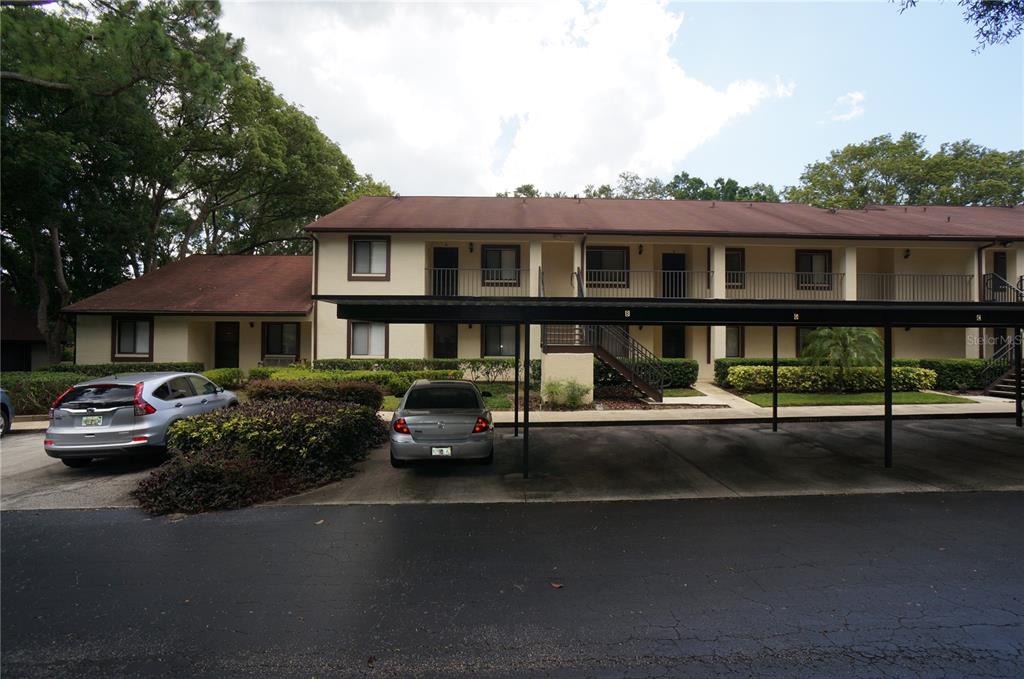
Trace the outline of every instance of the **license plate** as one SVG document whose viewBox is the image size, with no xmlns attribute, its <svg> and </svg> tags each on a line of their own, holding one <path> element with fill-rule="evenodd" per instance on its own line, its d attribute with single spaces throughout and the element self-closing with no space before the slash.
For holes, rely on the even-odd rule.
<svg viewBox="0 0 1024 679">
<path fill-rule="evenodd" d="M 83 416 L 81 422 L 82 426 L 101 426 L 103 421 L 102 416 Z"/>
<path fill-rule="evenodd" d="M 444 447 L 432 447 L 431 452 L 432 456 L 445 457 L 450 457 L 452 454 L 452 447 L 448 446 Z"/>
</svg>

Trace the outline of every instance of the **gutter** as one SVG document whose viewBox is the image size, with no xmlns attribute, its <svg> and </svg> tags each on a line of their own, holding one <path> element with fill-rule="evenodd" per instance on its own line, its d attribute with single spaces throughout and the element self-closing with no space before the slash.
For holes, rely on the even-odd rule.
<svg viewBox="0 0 1024 679">
<path fill-rule="evenodd" d="M 311 232 L 307 235 L 313 240 L 313 261 L 312 265 L 313 277 L 313 291 L 312 328 L 311 359 L 311 364 L 318 359 L 318 346 L 317 342 L 318 336 L 318 305 L 317 301 L 318 291 L 318 266 L 320 242 L 315 233 Z"/>
</svg>

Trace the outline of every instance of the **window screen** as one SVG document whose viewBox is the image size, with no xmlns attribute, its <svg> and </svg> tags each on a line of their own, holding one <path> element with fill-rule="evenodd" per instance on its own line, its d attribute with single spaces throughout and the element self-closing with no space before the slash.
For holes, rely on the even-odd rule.
<svg viewBox="0 0 1024 679">
<path fill-rule="evenodd" d="M 265 341 L 265 355 L 273 355 L 298 356 L 298 339 L 299 327 L 297 323 L 264 323 Z"/>
<path fill-rule="evenodd" d="M 727 248 L 725 254 L 726 282 L 727 288 L 740 289 L 745 287 L 745 250 L 736 248 Z"/>
<path fill-rule="evenodd" d="M 385 339 L 386 325 L 381 323 L 352 322 L 351 355 L 356 356 L 384 356 L 386 352 L 386 343 Z"/>
<path fill-rule="evenodd" d="M 355 240 L 353 244 L 353 273 L 359 275 L 387 275 L 388 242 L 384 240 Z"/>
<path fill-rule="evenodd" d="M 743 357 L 743 328 L 740 326 L 726 326 L 726 357 L 732 358 L 735 357 Z"/>
<path fill-rule="evenodd" d="M 519 278 L 519 246 L 483 246 L 482 251 L 483 277 L 484 284 L 490 284 L 517 285 Z"/>
<path fill-rule="evenodd" d="M 117 355 L 148 355 L 151 329 L 151 322 L 147 320 L 118 320 L 117 325 Z"/>
</svg>

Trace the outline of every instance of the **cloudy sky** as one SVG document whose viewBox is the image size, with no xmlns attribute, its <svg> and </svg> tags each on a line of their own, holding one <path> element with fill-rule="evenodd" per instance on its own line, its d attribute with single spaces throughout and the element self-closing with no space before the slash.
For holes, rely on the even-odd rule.
<svg viewBox="0 0 1024 679">
<path fill-rule="evenodd" d="M 663 3 L 645 0 L 563 1 L 506 4 L 462 3 L 238 2 L 224 1 L 223 28 L 246 39 L 248 55 L 284 96 L 318 119 L 321 128 L 349 154 L 359 170 L 385 180 L 403 195 L 488 195 L 528 182 L 548 191 L 580 192 L 585 184 L 611 183 L 623 169 L 666 179 L 682 169 L 702 177 L 732 176 L 744 183 L 766 181 L 780 186 L 795 183 L 804 165 L 847 143 L 911 129 L 927 135 L 930 145 L 965 137 L 1002 149 L 1024 148 L 1024 40 L 974 53 L 973 28 L 963 23 L 955 2 L 923 5 L 902 15 L 888 2 L 842 3 Z"/>
</svg>

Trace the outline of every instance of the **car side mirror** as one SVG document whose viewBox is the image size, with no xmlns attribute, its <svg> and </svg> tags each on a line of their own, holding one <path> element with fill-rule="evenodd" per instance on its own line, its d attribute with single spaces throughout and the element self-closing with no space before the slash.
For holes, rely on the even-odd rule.
<svg viewBox="0 0 1024 679">
<path fill-rule="evenodd" d="M 217 388 L 216 386 L 216 393 L 221 393 L 225 392 L 225 389 L 222 387 L 218 386 Z"/>
<path fill-rule="evenodd" d="M 491 397 L 494 395 L 489 391 L 482 391 L 481 394 L 482 397 L 487 398 Z"/>
</svg>

